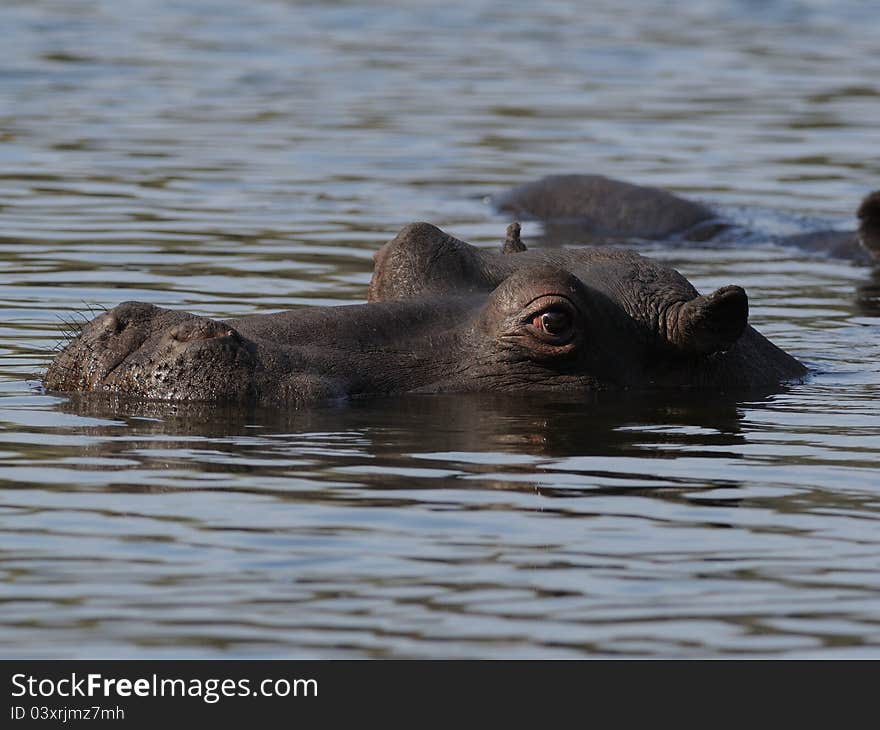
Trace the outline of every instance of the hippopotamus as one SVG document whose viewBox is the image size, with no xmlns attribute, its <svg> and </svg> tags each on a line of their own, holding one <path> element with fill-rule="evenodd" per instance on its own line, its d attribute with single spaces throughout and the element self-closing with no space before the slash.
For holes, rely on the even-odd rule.
<svg viewBox="0 0 880 730">
<path fill-rule="evenodd" d="M 748 325 L 748 298 L 742 287 L 731 285 L 701 296 L 682 274 L 634 252 L 615 248 L 528 251 L 520 239 L 518 224 L 511 224 L 500 251 L 484 250 L 457 239 L 428 223 L 411 223 L 377 252 L 366 304 L 314 307 L 221 320 L 136 302 L 125 302 L 91 320 L 50 365 L 43 381 L 48 390 L 103 392 L 152 400 L 225 402 L 291 406 L 317 401 L 403 393 L 475 392 L 582 393 L 607 390 L 702 389 L 713 392 L 773 386 L 805 376 L 807 369 Z"/>
<path fill-rule="evenodd" d="M 638 185 L 600 175 L 574 174 L 549 176 L 523 184 L 491 197 L 491 202 L 500 212 L 525 220 L 543 221 L 552 240 L 598 242 L 604 240 L 639 239 L 735 243 L 755 237 L 755 233 L 729 220 L 708 205 L 689 200 L 662 189 Z M 859 227 L 853 231 L 823 230 L 785 236 L 759 235 L 763 239 L 869 265 L 880 264 L 880 190 L 865 196 L 858 209 Z"/>
</svg>

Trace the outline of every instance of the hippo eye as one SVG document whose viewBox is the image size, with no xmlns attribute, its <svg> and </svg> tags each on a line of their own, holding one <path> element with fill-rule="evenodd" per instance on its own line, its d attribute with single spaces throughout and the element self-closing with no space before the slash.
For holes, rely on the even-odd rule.
<svg viewBox="0 0 880 730">
<path fill-rule="evenodd" d="M 554 347 L 558 347 L 567 344 L 575 336 L 575 313 L 571 306 L 564 300 L 555 297 L 549 302 L 544 301 L 544 306 L 530 315 L 526 321 L 528 330 L 542 342 Z"/>
<path fill-rule="evenodd" d="M 563 335 L 571 328 L 572 322 L 572 317 L 570 312 L 559 309 L 555 309 L 546 311 L 534 317 L 532 321 L 532 326 L 541 331 L 554 337 L 559 337 Z"/>
</svg>

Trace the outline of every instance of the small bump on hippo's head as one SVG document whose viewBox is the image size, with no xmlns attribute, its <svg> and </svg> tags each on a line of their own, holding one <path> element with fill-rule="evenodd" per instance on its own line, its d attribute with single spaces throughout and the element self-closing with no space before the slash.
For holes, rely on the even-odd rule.
<svg viewBox="0 0 880 730">
<path fill-rule="evenodd" d="M 527 249 L 521 238 L 521 224 L 517 222 L 510 223 L 506 230 L 506 238 L 502 248 L 502 253 L 507 254 L 523 252 Z"/>
</svg>

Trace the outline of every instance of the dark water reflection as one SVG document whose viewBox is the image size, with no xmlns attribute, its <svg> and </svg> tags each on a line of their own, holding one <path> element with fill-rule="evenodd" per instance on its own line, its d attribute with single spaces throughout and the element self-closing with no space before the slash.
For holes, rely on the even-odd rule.
<svg viewBox="0 0 880 730">
<path fill-rule="evenodd" d="M 606 392 L 578 395 L 541 393 L 512 396 L 501 394 L 414 395 L 361 399 L 342 405 L 323 405 L 286 411 L 193 403 L 168 404 L 88 394 L 68 394 L 58 406 L 59 412 L 102 420 L 126 419 L 128 427 L 155 434 L 199 434 L 209 436 L 239 434 L 255 428 L 297 432 L 324 431 L 331 425 L 365 433 L 397 423 L 393 439 L 394 450 L 430 445 L 441 450 L 471 450 L 481 446 L 516 453 L 566 455 L 596 448 L 601 453 L 614 446 L 616 432 L 629 424 L 660 420 L 674 424 L 697 425 L 725 434 L 738 434 L 741 412 L 736 409 L 746 396 L 752 405 L 768 399 L 755 392 L 721 394 L 707 404 L 705 394 L 688 390 L 671 395 L 654 392 Z"/>
<path fill-rule="evenodd" d="M 752 323 L 812 367 L 812 379 L 775 393 L 610 395 L 580 400 L 478 396 L 407 397 L 280 413 L 131 403 L 32 392 L 64 318 L 132 298 L 217 316 L 363 300 L 374 250 L 406 222 L 425 218 L 483 246 L 499 245 L 506 223 L 484 201 L 501 188 L 554 172 L 598 172 L 666 187 L 718 204 L 733 221 L 771 236 L 853 226 L 856 202 L 879 182 L 877 18 L 870 3 L 785 0 L 763 3 L 722 0 L 675 6 L 660 2 L 440 3 L 353 3 L 21 0 L 0 7 L 6 42 L 0 78 L 0 639 L 3 656 L 430 656 L 437 657 L 734 656 L 876 656 L 880 645 L 880 286 L 877 272 L 752 238 L 746 245 L 690 247 L 631 242 L 683 271 L 703 291 L 736 282 L 749 289 Z M 529 245 L 563 245 L 559 232 L 524 225 Z"/>
</svg>

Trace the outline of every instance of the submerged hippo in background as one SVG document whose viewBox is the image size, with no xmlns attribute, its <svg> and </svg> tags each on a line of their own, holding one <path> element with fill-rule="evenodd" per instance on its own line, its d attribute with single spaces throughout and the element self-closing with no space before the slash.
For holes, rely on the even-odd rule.
<svg viewBox="0 0 880 730">
<path fill-rule="evenodd" d="M 557 175 L 524 184 L 493 197 L 492 202 L 499 211 L 524 220 L 540 220 L 546 223 L 553 237 L 558 239 L 589 240 L 638 238 L 737 242 L 749 236 L 749 231 L 722 217 L 707 205 L 685 199 L 665 190 L 633 184 L 597 175 Z M 880 264 L 880 191 L 875 191 L 864 198 L 857 212 L 860 223 L 857 231 L 824 230 L 794 235 L 765 237 L 775 242 L 867 264 Z"/>
<path fill-rule="evenodd" d="M 50 390 L 108 392 L 147 399 L 246 402 L 289 406 L 311 401 L 408 392 L 581 392 L 610 389 L 705 388 L 717 391 L 772 386 L 804 376 L 806 369 L 747 325 L 748 301 L 742 288 L 730 285 L 704 297 L 678 272 L 630 251 L 607 249 L 526 252 L 513 223 L 501 253 L 482 250 L 451 237 L 430 224 L 409 224 L 376 254 L 368 304 L 309 308 L 221 321 L 135 302 L 124 303 L 90 321 L 49 367 L 43 383 Z"/>
</svg>

